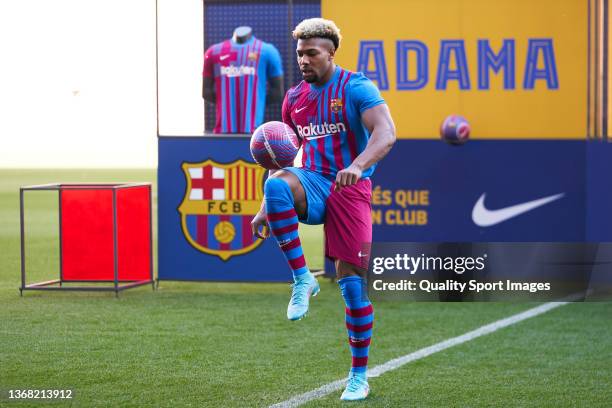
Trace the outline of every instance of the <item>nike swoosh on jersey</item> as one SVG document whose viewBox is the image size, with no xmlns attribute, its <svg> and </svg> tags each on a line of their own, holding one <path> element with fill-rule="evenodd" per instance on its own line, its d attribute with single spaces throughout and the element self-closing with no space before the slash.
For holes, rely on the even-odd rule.
<svg viewBox="0 0 612 408">
<path fill-rule="evenodd" d="M 558 194 L 519 204 L 495 210 L 490 210 L 485 207 L 484 202 L 486 193 L 483 193 L 474 206 L 472 213 L 472 219 L 475 224 L 482 227 L 492 226 L 503 222 L 561 198 L 566 194 L 564 193 Z"/>
<path fill-rule="evenodd" d="M 228 54 L 224 55 L 223 55 L 218 58 L 223 61 L 224 60 L 228 58 L 229 57 L 231 56 Z"/>
<path fill-rule="evenodd" d="M 314 136 L 310 137 L 306 137 L 307 140 L 311 140 L 327 137 L 332 135 L 330 134 L 326 134 L 324 135 Z"/>
<path fill-rule="evenodd" d="M 298 113 L 307 108 L 305 107 L 307 106 L 303 107 L 299 109 L 296 108 L 295 111 L 295 113 Z"/>
</svg>

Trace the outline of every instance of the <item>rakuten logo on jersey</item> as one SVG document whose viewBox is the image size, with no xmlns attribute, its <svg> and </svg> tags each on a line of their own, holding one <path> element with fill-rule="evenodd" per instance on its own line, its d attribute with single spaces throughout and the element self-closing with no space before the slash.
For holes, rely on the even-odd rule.
<svg viewBox="0 0 612 408">
<path fill-rule="evenodd" d="M 231 66 L 224 66 L 220 67 L 221 76 L 222 75 L 229 77 L 237 77 L 247 75 L 255 75 L 255 68 L 251 66 L 246 66 L 242 65 L 238 67 L 230 65 Z"/>
<path fill-rule="evenodd" d="M 323 137 L 342 132 L 346 132 L 346 127 L 344 123 L 328 124 L 327 122 L 317 125 L 310 123 L 306 126 L 297 125 L 297 129 L 300 136 L 303 138 L 311 139 L 316 138 Z"/>
</svg>

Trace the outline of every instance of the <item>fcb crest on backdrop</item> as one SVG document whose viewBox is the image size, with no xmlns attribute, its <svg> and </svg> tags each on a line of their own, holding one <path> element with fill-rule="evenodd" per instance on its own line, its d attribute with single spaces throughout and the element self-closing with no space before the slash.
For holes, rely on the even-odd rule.
<svg viewBox="0 0 612 408">
<path fill-rule="evenodd" d="M 263 198 L 263 181 L 266 170 L 255 164 L 240 159 L 231 163 L 223 164 L 210 160 L 198 163 L 183 163 L 182 168 L 185 174 L 187 187 L 183 200 L 178 209 L 181 216 L 181 225 L 185 238 L 195 248 L 204 253 L 218 256 L 225 261 L 234 256 L 248 253 L 261 244 L 262 240 L 253 237 L 250 222 L 259 209 Z"/>
</svg>

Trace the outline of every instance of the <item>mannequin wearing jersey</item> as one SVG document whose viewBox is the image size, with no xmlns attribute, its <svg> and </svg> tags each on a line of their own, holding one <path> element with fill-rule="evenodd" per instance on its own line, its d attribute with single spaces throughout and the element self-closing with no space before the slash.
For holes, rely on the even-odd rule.
<svg viewBox="0 0 612 408">
<path fill-rule="evenodd" d="M 255 38 L 251 27 L 241 26 L 235 29 L 231 38 L 208 48 L 205 54 L 202 95 L 205 101 L 216 106 L 216 124 L 213 133 L 250 133 L 263 122 L 263 113 L 266 103 L 280 103 L 284 94 L 282 65 L 279 53 L 273 45 L 262 41 Z M 266 81 L 268 85 L 266 94 Z"/>
</svg>

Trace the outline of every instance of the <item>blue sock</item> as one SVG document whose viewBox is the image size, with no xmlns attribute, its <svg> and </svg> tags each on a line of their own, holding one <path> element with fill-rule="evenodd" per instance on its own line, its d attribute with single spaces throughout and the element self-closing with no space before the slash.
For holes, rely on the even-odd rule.
<svg viewBox="0 0 612 408">
<path fill-rule="evenodd" d="M 372 305 L 367 296 L 366 280 L 358 276 L 350 276 L 340 279 L 338 282 L 346 305 L 345 314 L 345 320 L 349 338 L 349 342 L 352 358 L 351 373 L 365 378 L 367 369 L 369 350 L 371 340 L 374 315 Z"/>
<path fill-rule="evenodd" d="M 276 239 L 286 258 L 293 272 L 294 279 L 298 279 L 310 276 L 308 267 L 307 267 L 298 233 L 298 218 L 294 208 L 294 200 L 289 186 L 283 179 L 271 177 L 266 180 L 264 187 L 265 199 L 268 222 L 270 226 L 272 234 Z"/>
</svg>

